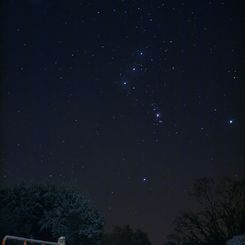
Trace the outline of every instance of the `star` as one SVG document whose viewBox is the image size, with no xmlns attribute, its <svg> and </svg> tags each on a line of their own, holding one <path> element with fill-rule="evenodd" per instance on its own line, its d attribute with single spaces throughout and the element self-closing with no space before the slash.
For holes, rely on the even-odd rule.
<svg viewBox="0 0 245 245">
<path fill-rule="evenodd" d="M 224 169 L 221 174 L 232 178 L 234 174 L 241 174 L 245 159 L 241 147 L 237 147 L 242 130 L 242 75 L 241 64 L 245 64 L 241 39 L 245 34 L 233 10 L 229 8 L 228 0 L 223 0 L 222 11 L 211 11 L 209 20 L 205 14 L 198 15 L 200 8 L 206 9 L 219 8 L 219 1 L 209 0 L 200 4 L 192 1 L 186 5 L 186 1 L 151 1 L 150 5 L 145 1 L 128 1 L 110 2 L 105 6 L 99 1 L 61 1 L 59 9 L 43 4 L 34 7 L 37 15 L 29 17 L 31 21 L 25 22 L 25 11 L 16 8 L 16 14 L 11 13 L 12 4 L 4 4 L 12 22 L 4 21 L 4 28 L 12 30 L 16 37 L 13 43 L 12 35 L 4 35 L 4 41 L 8 60 L 4 64 L 4 83 L 1 89 L 5 115 L 2 125 L 4 133 L 7 137 L 0 152 L 0 163 L 7 175 L 6 186 L 20 182 L 28 176 L 32 176 L 30 182 L 43 178 L 52 184 L 61 186 L 65 183 L 83 192 L 90 197 L 96 196 L 94 205 L 106 219 L 107 227 L 112 227 L 123 220 L 134 228 L 138 226 L 139 218 L 144 216 L 148 208 L 152 215 L 144 220 L 144 232 L 149 232 L 153 244 L 163 244 L 163 236 L 167 235 L 169 224 L 177 215 L 177 209 L 188 207 L 189 199 L 184 197 L 183 193 L 196 178 L 221 175 L 220 168 Z M 33 22 L 42 23 L 41 30 L 49 34 L 48 39 L 37 38 L 41 28 L 33 28 Z M 169 212 L 164 220 L 155 218 L 158 213 Z M 185 27 L 185 35 L 180 35 L 179 30 L 170 26 Z M 120 212 L 126 202 L 129 204 L 129 213 Z M 91 173 L 100 179 L 101 185 L 90 179 Z M 224 139 L 228 152 L 220 149 Z M 162 205 L 151 202 L 150 198 L 157 198 Z M 217 62 L 220 49 L 222 52 L 222 62 Z M 224 40 L 220 43 L 217 28 Z M 42 0 L 30 0 L 26 2 L 46 2 Z M 168 203 L 164 201 L 171 193 L 171 199 Z M 32 30 L 32 36 L 25 35 L 28 30 Z M 20 166 L 26 171 L 15 171 Z M 234 1 L 234 10 L 240 5 Z M 136 209 L 138 217 L 132 218 Z M 193 178 L 189 182 L 190 170 Z M 180 205 L 172 205 L 177 200 Z M 154 226 L 162 228 L 155 231 Z M 16 43 L 16 49 L 10 49 Z M 203 58 L 195 62 L 199 56 Z"/>
</svg>

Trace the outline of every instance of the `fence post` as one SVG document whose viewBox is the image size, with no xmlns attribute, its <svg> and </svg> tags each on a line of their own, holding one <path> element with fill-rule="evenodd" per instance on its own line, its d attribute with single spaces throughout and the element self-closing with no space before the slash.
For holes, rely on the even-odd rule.
<svg viewBox="0 0 245 245">
<path fill-rule="evenodd" d="M 66 237 L 62 236 L 60 237 L 59 237 L 58 241 L 58 245 L 65 245 L 65 238 Z"/>
</svg>

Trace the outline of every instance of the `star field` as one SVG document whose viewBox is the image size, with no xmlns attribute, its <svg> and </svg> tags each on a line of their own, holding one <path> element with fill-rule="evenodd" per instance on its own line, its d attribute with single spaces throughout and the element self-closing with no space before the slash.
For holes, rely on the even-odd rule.
<svg viewBox="0 0 245 245">
<path fill-rule="evenodd" d="M 159 1 L 131 1 L 127 0 L 109 1 L 86 1 L 4 0 L 2 4 L 2 39 L 1 98 L 2 132 L 1 150 L 2 178 L 5 183 L 34 182 L 50 182 L 59 185 L 72 185 L 86 193 L 105 217 L 107 230 L 116 225 L 128 224 L 145 230 L 154 244 L 162 244 L 172 227 L 171 223 L 179 209 L 191 208 L 187 193 L 194 179 L 201 177 L 217 177 L 228 176 L 236 178 L 243 177 L 245 172 L 244 152 L 244 70 L 245 61 L 243 1 L 193 1 Z"/>
</svg>

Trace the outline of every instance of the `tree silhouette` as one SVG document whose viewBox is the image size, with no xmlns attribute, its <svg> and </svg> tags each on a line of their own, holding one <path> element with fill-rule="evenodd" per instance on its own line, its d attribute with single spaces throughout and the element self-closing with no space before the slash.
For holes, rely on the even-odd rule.
<svg viewBox="0 0 245 245">
<path fill-rule="evenodd" d="M 138 228 L 135 232 L 130 226 L 126 225 L 128 226 L 118 227 L 118 226 L 113 229 L 112 233 L 104 235 L 103 244 L 104 245 L 149 245 L 151 244 L 147 235 L 147 234 L 139 229 Z"/>
<path fill-rule="evenodd" d="M 181 212 L 174 222 L 174 233 L 169 236 L 169 242 L 165 244 L 187 244 L 224 245 L 227 240 L 236 235 L 243 234 L 245 231 L 245 181 L 238 181 L 226 178 L 219 183 L 217 183 L 212 179 L 204 178 L 196 181 L 190 194 L 197 202 L 200 208 L 199 212 Z"/>
<path fill-rule="evenodd" d="M 60 235 L 65 236 L 69 244 L 97 244 L 101 239 L 103 227 L 103 220 L 94 208 L 92 208 L 90 203 L 80 192 L 67 189 L 59 189 L 53 186 L 44 186 L 36 185 L 32 186 L 20 185 L 12 188 L 5 188 L 0 190 L 0 233 L 1 237 L 7 234 L 29 237 L 33 237 L 37 239 L 57 240 Z"/>
</svg>

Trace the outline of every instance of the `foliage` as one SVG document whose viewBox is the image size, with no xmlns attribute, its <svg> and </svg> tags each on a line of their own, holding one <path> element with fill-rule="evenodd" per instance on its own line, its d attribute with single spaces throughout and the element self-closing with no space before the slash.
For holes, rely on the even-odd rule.
<svg viewBox="0 0 245 245">
<path fill-rule="evenodd" d="M 170 235 L 168 244 L 174 244 L 178 245 L 189 244 L 218 245 L 224 245 L 226 241 L 235 235 L 243 234 L 245 230 L 245 181 L 237 181 L 226 178 L 219 183 L 217 183 L 212 179 L 204 178 L 196 181 L 190 194 L 197 202 L 201 208 L 198 212 L 182 212 L 176 219 L 174 225 L 174 234 Z"/>
<path fill-rule="evenodd" d="M 106 245 L 149 245 L 151 244 L 147 235 L 147 234 L 139 229 L 138 229 L 135 231 L 132 229 L 127 225 L 128 226 L 118 227 L 118 226 L 113 229 L 112 233 L 104 235 L 103 244 Z"/>
<path fill-rule="evenodd" d="M 53 186 L 34 185 L 34 186 L 19 185 L 12 188 L 5 188 L 0 190 L 0 233 L 1 237 L 7 234 L 29 237 L 33 237 L 38 239 L 57 240 L 59 236 L 65 236 L 69 244 L 73 244 L 77 243 L 84 244 L 97 244 L 101 237 L 103 229 L 103 220 L 96 210 L 91 207 L 90 203 L 80 192 L 67 189 L 59 189 Z"/>
</svg>

